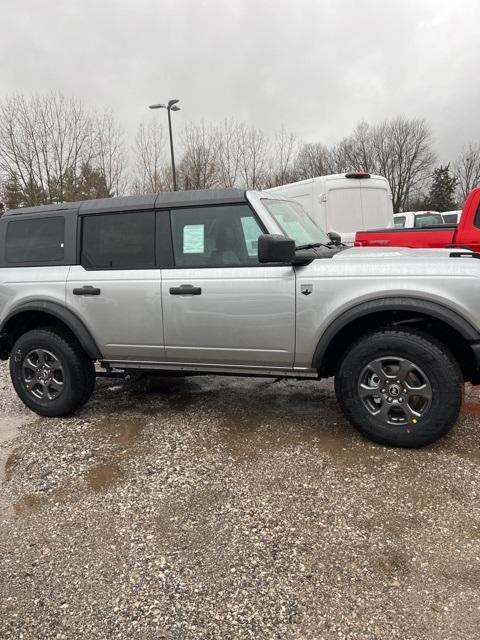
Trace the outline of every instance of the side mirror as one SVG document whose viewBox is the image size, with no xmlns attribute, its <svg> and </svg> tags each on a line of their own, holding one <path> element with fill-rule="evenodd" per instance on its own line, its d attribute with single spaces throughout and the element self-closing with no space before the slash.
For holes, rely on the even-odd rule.
<svg viewBox="0 0 480 640">
<path fill-rule="evenodd" d="M 338 233 L 332 231 L 328 233 L 328 238 L 329 236 L 331 243 L 337 246 L 338 246 L 342 244 L 341 237 Z"/>
<path fill-rule="evenodd" d="M 282 235 L 270 234 L 264 234 L 259 236 L 258 241 L 258 260 L 262 263 L 292 263 L 295 257 L 295 241 Z"/>
</svg>

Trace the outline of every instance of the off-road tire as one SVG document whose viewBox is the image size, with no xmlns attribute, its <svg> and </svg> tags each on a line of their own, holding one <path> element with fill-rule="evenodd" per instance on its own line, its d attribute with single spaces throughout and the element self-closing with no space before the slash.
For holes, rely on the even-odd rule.
<svg viewBox="0 0 480 640">
<path fill-rule="evenodd" d="M 25 405 L 40 416 L 59 417 L 71 415 L 88 401 L 93 391 L 95 383 L 95 371 L 94 364 L 73 336 L 67 332 L 55 327 L 47 327 L 32 330 L 19 337 L 13 346 L 10 358 L 10 373 L 12 382 L 18 395 Z M 58 396 L 53 398 L 37 398 L 27 387 L 24 372 L 24 361 L 28 354 L 35 350 L 44 351 L 54 355 L 58 361 L 63 377 L 62 389 Z"/>
<path fill-rule="evenodd" d="M 417 448 L 433 443 L 447 433 L 456 422 L 462 407 L 464 388 L 464 379 L 458 363 L 446 347 L 435 339 L 414 329 L 397 330 L 387 329 L 376 331 L 364 336 L 352 345 L 340 363 L 335 380 L 335 389 L 338 401 L 347 419 L 366 437 L 380 444 L 397 447 Z M 427 380 L 430 398 L 424 414 L 418 420 L 414 419 L 405 424 L 390 424 L 391 416 L 383 419 L 373 416 L 361 395 L 365 387 L 362 376 L 371 363 L 388 361 L 390 356 L 415 364 Z M 399 399 L 391 397 L 389 402 L 398 403 Z M 379 396 L 376 401 L 380 402 L 385 399 L 385 395 Z M 368 402 L 372 403 L 372 398 L 368 397 Z M 402 388 L 399 393 L 406 392 Z M 402 387 L 408 385 L 394 385 Z"/>
</svg>

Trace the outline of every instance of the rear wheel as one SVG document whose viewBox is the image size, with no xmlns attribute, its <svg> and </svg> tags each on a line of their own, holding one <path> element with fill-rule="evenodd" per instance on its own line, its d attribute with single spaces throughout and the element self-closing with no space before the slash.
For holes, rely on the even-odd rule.
<svg viewBox="0 0 480 640">
<path fill-rule="evenodd" d="M 341 363 L 334 383 L 338 400 L 349 421 L 368 438 L 385 445 L 404 447 L 419 447 L 432 443 L 448 432 L 457 420 L 463 402 L 463 377 L 458 363 L 444 346 L 427 336 L 413 331 L 384 330 L 376 332 L 364 337 L 354 344 Z"/>
<path fill-rule="evenodd" d="M 66 332 L 52 328 L 32 330 L 22 335 L 14 344 L 10 359 L 10 370 L 12 382 L 21 400 L 32 410 L 41 416 L 65 416 L 71 414 L 87 402 L 93 391 L 95 380 L 95 372 L 94 365 L 74 338 Z"/>
</svg>

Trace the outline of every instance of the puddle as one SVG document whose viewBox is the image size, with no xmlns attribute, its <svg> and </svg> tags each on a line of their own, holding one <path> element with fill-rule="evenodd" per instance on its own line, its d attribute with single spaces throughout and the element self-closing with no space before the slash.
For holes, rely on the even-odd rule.
<svg viewBox="0 0 480 640">
<path fill-rule="evenodd" d="M 128 417 L 112 413 L 93 423 L 91 427 L 103 434 L 117 446 L 112 452 L 110 461 L 96 466 L 86 470 L 84 474 L 77 477 L 72 484 L 60 487 L 46 493 L 37 493 L 27 494 L 18 499 L 13 505 L 3 504 L 0 496 L 0 516 L 4 511 L 7 519 L 13 515 L 22 517 L 49 505 L 69 501 L 83 485 L 83 490 L 98 492 L 104 491 L 125 477 L 125 472 L 122 468 L 120 462 L 125 460 L 125 456 L 136 455 L 144 449 L 136 443 L 140 438 L 146 422 L 146 417 L 135 415 Z M 7 452 L 3 472 L 3 477 L 8 480 L 9 473 L 17 460 L 15 452 Z M 27 422 L 23 419 L 12 423 L 9 432 L 13 438 L 17 432 L 18 426 Z"/>
<path fill-rule="evenodd" d="M 63 488 L 58 488 L 47 493 L 26 494 L 17 500 L 13 505 L 13 513 L 17 516 L 25 516 L 43 507 L 48 504 L 60 504 L 66 502 L 69 498 L 68 492 Z"/>
<path fill-rule="evenodd" d="M 461 457 L 472 462 L 480 463 L 480 449 L 462 449 L 452 450 L 456 453 Z"/>
<path fill-rule="evenodd" d="M 15 451 L 12 451 L 8 456 L 5 462 L 2 475 L 0 475 L 0 478 L 8 482 L 11 480 L 13 472 L 17 463 L 21 460 L 21 456 Z"/>
<path fill-rule="evenodd" d="M 480 403 L 474 402 L 464 402 L 463 409 L 463 413 L 473 416 L 480 416 Z"/>
<path fill-rule="evenodd" d="M 144 385 L 140 392 L 148 402 L 142 409 L 143 414 L 149 416 L 154 416 L 160 414 L 165 414 L 165 411 L 181 412 L 189 409 L 198 407 L 198 399 L 205 395 L 210 398 L 215 395 L 215 391 L 210 389 L 204 391 L 197 383 L 195 378 L 172 377 L 156 376 L 144 380 Z M 135 390 L 131 393 L 135 395 L 139 392 Z"/>
<path fill-rule="evenodd" d="M 343 438 L 339 435 L 335 435 L 331 433 L 319 432 L 315 440 L 316 447 L 334 458 L 345 463 L 353 463 L 357 461 L 361 462 L 363 456 L 370 461 L 373 452 L 379 453 L 377 449 L 373 447 L 362 447 L 360 451 L 357 447 L 353 446 L 351 439 Z"/>
<path fill-rule="evenodd" d="M 16 501 L 13 505 L 9 505 L 5 514 L 8 520 L 13 515 L 20 517 L 24 517 L 44 508 L 64 503 L 71 502 L 74 497 L 78 498 L 78 480 L 72 484 L 60 487 L 46 493 L 34 493 L 24 495 Z M 125 473 L 119 465 L 115 464 L 106 464 L 104 465 L 99 465 L 88 470 L 82 477 L 86 484 L 88 490 L 99 493 L 106 490 L 118 481 L 124 478 Z"/>
<path fill-rule="evenodd" d="M 140 455 L 144 450 L 144 444 L 142 444 L 142 435 L 148 419 L 143 415 L 134 414 L 129 416 L 124 414 L 129 412 L 124 410 L 123 415 L 116 410 L 91 424 L 95 430 L 108 438 L 116 447 L 111 453 L 109 461 L 89 469 L 84 473 L 83 478 L 88 489 L 95 492 L 104 491 L 125 477 L 126 473 L 122 466 L 126 459 Z M 117 447 L 122 447 L 121 452 Z"/>
<path fill-rule="evenodd" d="M 373 567 L 380 573 L 388 578 L 403 577 L 410 573 L 409 563 L 406 555 L 399 550 L 392 552 L 384 553 L 373 560 Z"/>
<path fill-rule="evenodd" d="M 0 449 L 0 480 L 3 480 L 5 476 L 7 461 L 12 451 L 4 444 L 14 439 L 17 435 L 20 427 L 27 422 L 27 418 L 23 416 L 5 416 L 0 418 L 0 445 L 4 445 Z"/>
<path fill-rule="evenodd" d="M 9 474 L 9 470 L 15 462 L 15 455 L 7 444 L 11 441 L 18 435 L 19 428 L 29 420 L 23 416 L 2 416 L 0 419 L 0 483 L 8 479 Z M 9 517 L 11 513 L 11 506 L 1 493 L 0 495 L 0 518 Z"/>
<path fill-rule="evenodd" d="M 95 429 L 109 436 L 117 443 L 125 446 L 133 443 L 138 440 L 144 428 L 146 421 L 144 417 L 137 416 L 123 417 L 116 412 L 108 415 L 93 424 Z"/>
<path fill-rule="evenodd" d="M 223 443 L 231 456 L 238 459 L 254 459 L 265 453 L 282 449 L 307 445 L 317 450 L 320 455 L 325 454 L 337 464 L 347 465 L 363 463 L 371 465 L 383 451 L 373 445 L 359 448 L 356 444 L 356 435 L 349 430 L 344 433 L 338 431 L 336 425 L 332 425 L 330 432 L 328 425 L 318 425 L 316 419 L 309 420 L 305 415 L 290 421 L 288 414 L 280 407 L 268 414 L 258 406 L 253 406 L 247 411 L 237 410 L 233 407 L 229 408 L 231 412 L 227 419 L 226 413 L 221 420 L 222 429 L 218 440 Z M 236 416 L 233 420 L 231 414 Z"/>
<path fill-rule="evenodd" d="M 476 463 L 480 462 L 480 448 L 478 445 L 478 438 L 474 437 L 469 439 L 465 439 L 459 442 L 457 438 L 450 440 L 447 435 L 446 442 L 450 445 L 449 450 L 462 458 Z M 480 418 L 480 402 L 476 401 L 466 400 L 463 405 L 462 412 L 462 417 L 471 417 L 475 419 L 476 427 L 478 424 L 478 418 Z M 471 389 L 466 398 L 477 397 L 477 394 L 472 394 Z M 474 390 L 478 390 L 477 386 Z"/>
<path fill-rule="evenodd" d="M 66 503 L 72 500 L 78 490 L 78 482 L 74 482 L 77 488 L 73 485 L 60 487 L 46 493 L 34 493 L 24 495 L 15 502 L 8 510 L 7 516 L 14 515 L 18 517 L 25 517 L 36 511 L 51 505 Z M 125 473 L 119 465 L 115 464 L 106 464 L 94 467 L 88 470 L 83 477 L 86 483 L 88 490 L 95 492 L 101 492 L 106 490 L 111 486 L 124 477 Z"/>
<path fill-rule="evenodd" d="M 23 496 L 13 505 L 13 510 L 16 516 L 22 516 L 40 507 L 48 501 L 52 497 L 50 496 L 38 494 L 28 494 Z"/>
<path fill-rule="evenodd" d="M 113 464 L 108 464 L 106 465 L 100 465 L 87 471 L 84 477 L 89 488 L 94 491 L 99 492 L 107 489 L 116 482 L 124 477 L 125 474 L 119 465 Z"/>
</svg>

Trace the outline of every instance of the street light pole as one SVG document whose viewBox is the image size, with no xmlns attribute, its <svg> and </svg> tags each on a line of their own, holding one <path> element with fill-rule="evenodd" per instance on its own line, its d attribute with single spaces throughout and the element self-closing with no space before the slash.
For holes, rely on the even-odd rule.
<svg viewBox="0 0 480 640">
<path fill-rule="evenodd" d="M 167 108 L 168 117 L 169 133 L 170 140 L 171 160 L 172 167 L 173 187 L 174 191 L 177 191 L 176 174 L 174 154 L 173 139 L 172 133 L 171 118 L 171 108 L 170 103 Z"/>
<path fill-rule="evenodd" d="M 171 156 L 172 172 L 173 185 L 174 191 L 177 191 L 176 173 L 174 155 L 173 138 L 172 134 L 171 115 L 171 111 L 178 111 L 181 109 L 176 104 L 180 101 L 177 99 L 173 99 L 168 101 L 167 105 L 163 104 L 156 104 L 148 106 L 151 109 L 155 109 L 164 108 L 167 110 L 168 118 L 169 133 L 170 145 Z"/>
</svg>

